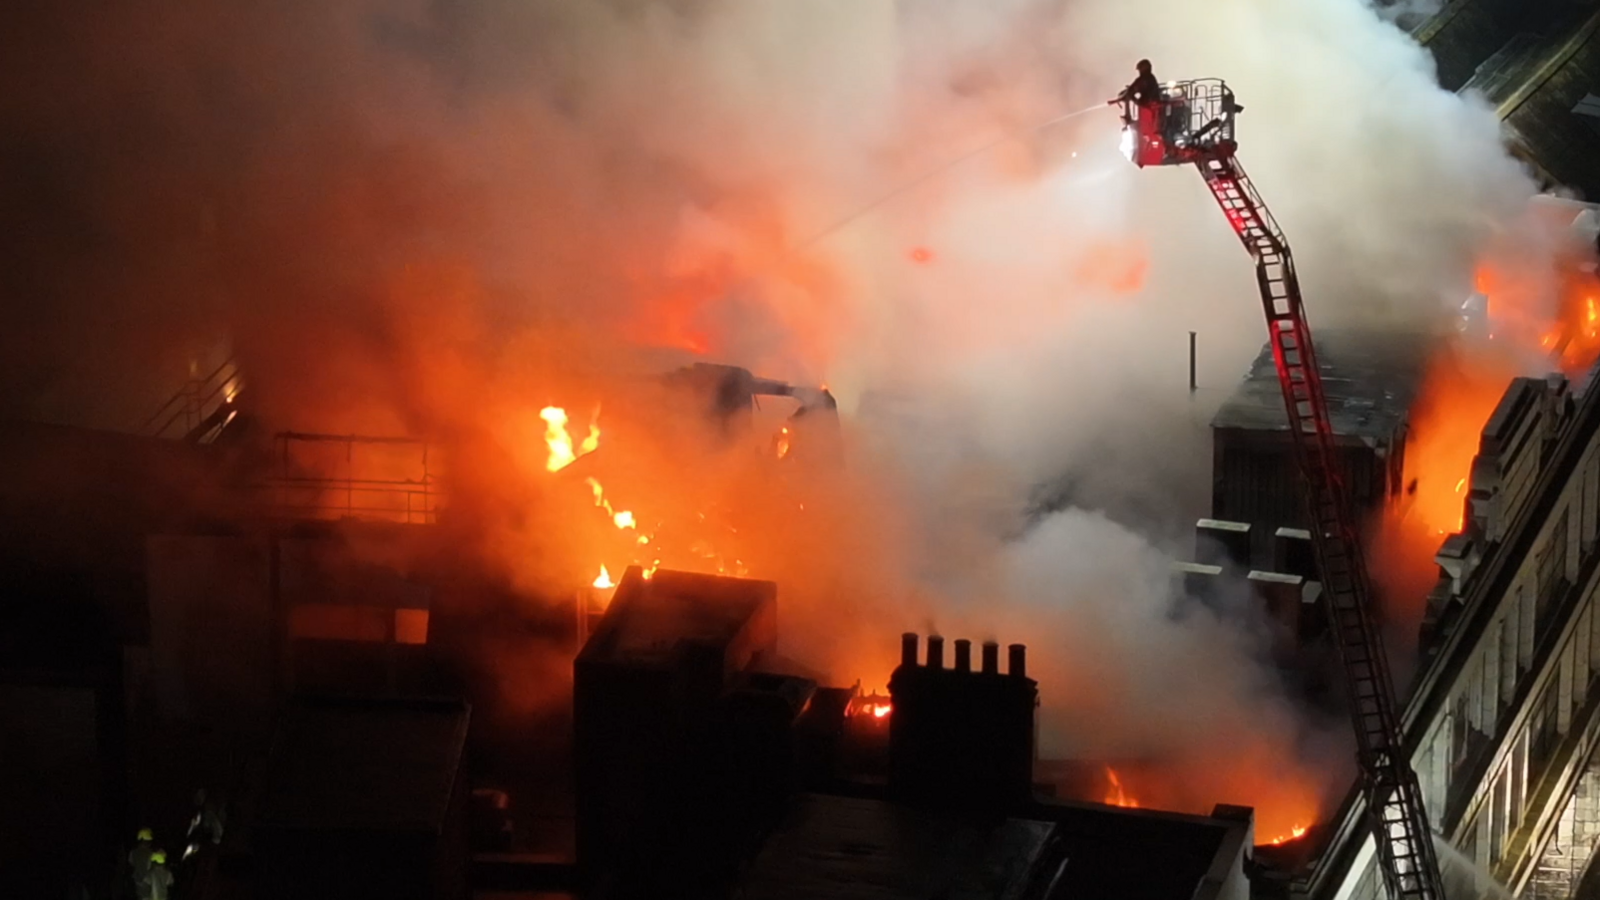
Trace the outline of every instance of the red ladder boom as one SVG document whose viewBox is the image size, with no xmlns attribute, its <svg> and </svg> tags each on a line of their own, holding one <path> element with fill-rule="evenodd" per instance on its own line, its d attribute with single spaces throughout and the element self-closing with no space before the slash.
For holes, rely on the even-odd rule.
<svg viewBox="0 0 1600 900">
<path fill-rule="evenodd" d="M 1242 110 L 1223 81 L 1211 79 L 1165 85 L 1160 102 L 1141 107 L 1123 98 L 1126 152 L 1139 166 L 1193 163 L 1256 265 L 1258 285 L 1287 414 L 1294 455 L 1305 480 L 1312 541 L 1351 706 L 1367 813 L 1389 895 L 1398 900 L 1444 900 L 1441 878 L 1418 780 L 1407 755 L 1382 641 L 1369 616 L 1371 592 L 1359 537 L 1340 471 L 1321 377 L 1288 242 L 1234 155 L 1233 115 Z"/>
<path fill-rule="evenodd" d="M 1289 248 L 1278 226 L 1235 157 L 1227 153 L 1196 161 L 1208 187 L 1256 264 L 1258 285 L 1297 460 L 1305 477 L 1314 548 L 1351 703 L 1367 805 L 1381 866 L 1392 898 L 1443 900 L 1437 863 L 1417 778 L 1407 758 L 1382 641 L 1369 616 L 1370 592 L 1361 545 L 1337 463 L 1327 402 Z"/>
</svg>

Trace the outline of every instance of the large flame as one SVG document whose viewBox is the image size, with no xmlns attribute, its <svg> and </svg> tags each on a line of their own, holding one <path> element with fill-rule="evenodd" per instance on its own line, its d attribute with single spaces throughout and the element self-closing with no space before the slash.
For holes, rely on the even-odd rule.
<svg viewBox="0 0 1600 900">
<path fill-rule="evenodd" d="M 1412 440 L 1405 450 L 1406 513 L 1437 544 L 1438 538 L 1461 531 L 1472 462 L 1477 452 L 1481 432 L 1514 376 L 1508 361 L 1494 361 L 1485 355 L 1467 356 L 1453 351 L 1438 354 L 1426 372 L 1421 393 L 1411 413 Z"/>
<path fill-rule="evenodd" d="M 569 417 L 564 408 L 551 406 L 541 410 L 540 417 L 546 424 L 545 440 L 548 452 L 546 469 L 552 472 L 559 471 L 572 463 L 580 456 L 594 451 L 599 446 L 600 434 L 597 419 L 591 422 L 588 434 L 576 448 L 567 428 Z"/>
<path fill-rule="evenodd" d="M 1120 807 L 1135 808 L 1141 807 L 1139 801 L 1135 799 L 1125 790 L 1121 778 L 1115 769 L 1108 765 L 1104 769 L 1109 787 L 1102 801 L 1106 804 Z"/>
</svg>

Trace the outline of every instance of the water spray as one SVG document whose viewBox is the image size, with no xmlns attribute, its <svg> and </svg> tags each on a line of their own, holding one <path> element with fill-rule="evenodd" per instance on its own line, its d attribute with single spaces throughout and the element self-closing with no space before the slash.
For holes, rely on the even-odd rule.
<svg viewBox="0 0 1600 900">
<path fill-rule="evenodd" d="M 941 165 L 899 186 L 824 229 L 798 245 L 795 252 L 804 251 L 898 197 L 945 173 L 1006 143 L 1019 139 L 1020 135 L 1006 135 Z M 1097 104 L 1080 110 L 1062 115 L 1030 128 L 1023 132 L 1022 136 L 1036 134 L 1061 123 L 1096 110 L 1105 108 L 1105 104 Z"/>
</svg>

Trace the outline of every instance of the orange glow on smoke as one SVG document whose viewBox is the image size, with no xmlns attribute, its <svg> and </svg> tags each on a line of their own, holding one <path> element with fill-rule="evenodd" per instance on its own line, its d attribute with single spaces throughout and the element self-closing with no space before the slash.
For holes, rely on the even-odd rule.
<svg viewBox="0 0 1600 900">
<path fill-rule="evenodd" d="M 1115 295 L 1126 295 L 1138 292 L 1144 285 L 1149 267 L 1148 249 L 1141 240 L 1131 238 L 1120 241 L 1103 240 L 1090 244 L 1079 258 L 1075 272 L 1077 282 L 1083 286 L 1100 289 Z"/>
<path fill-rule="evenodd" d="M 1452 347 L 1436 355 L 1427 372 L 1410 420 L 1415 440 L 1406 448 L 1406 485 L 1415 484 L 1415 493 L 1404 501 L 1408 516 L 1429 535 L 1440 537 L 1461 531 L 1472 462 L 1477 452 L 1481 431 L 1516 374 L 1543 374 L 1529 359 L 1548 358 L 1551 367 L 1571 374 L 1588 369 L 1600 354 L 1600 295 L 1593 276 L 1580 270 L 1573 260 L 1565 260 L 1554 276 L 1555 297 L 1549 298 L 1548 285 L 1536 272 L 1522 272 L 1510 267 L 1480 264 L 1475 271 L 1475 289 L 1488 298 L 1489 331 L 1494 343 L 1490 348 Z"/>
<path fill-rule="evenodd" d="M 1110 787 L 1101 802 L 1110 805 L 1131 808 L 1139 808 L 1141 804 L 1126 791 L 1118 774 L 1111 766 L 1107 765 L 1104 770 Z"/>
<path fill-rule="evenodd" d="M 931 251 L 924 247 L 916 247 L 911 250 L 909 256 L 912 261 L 918 263 L 927 263 L 933 259 L 933 255 Z"/>
<path fill-rule="evenodd" d="M 1514 376 L 1511 367 L 1484 359 L 1468 359 L 1457 353 L 1440 353 L 1430 365 L 1411 415 L 1411 433 L 1414 438 L 1405 450 L 1405 483 L 1409 491 L 1414 482 L 1414 493 L 1404 501 L 1408 517 L 1435 539 L 1459 532 L 1463 527 L 1466 496 L 1472 463 L 1477 453 L 1481 432 Z"/>
<path fill-rule="evenodd" d="M 1515 348 L 1537 349 L 1553 357 L 1556 367 L 1570 376 L 1586 370 L 1600 357 L 1600 282 L 1581 265 L 1586 256 L 1569 253 L 1558 258 L 1554 272 L 1520 271 L 1515 265 L 1480 264 L 1475 271 L 1475 290 L 1487 297 L 1491 337 L 1498 342 L 1510 342 Z"/>
</svg>

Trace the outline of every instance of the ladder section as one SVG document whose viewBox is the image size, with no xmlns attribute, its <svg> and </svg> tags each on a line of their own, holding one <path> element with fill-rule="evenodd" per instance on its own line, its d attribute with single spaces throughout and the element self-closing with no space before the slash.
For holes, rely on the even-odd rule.
<svg viewBox="0 0 1600 900">
<path fill-rule="evenodd" d="M 1351 706 L 1369 820 L 1390 896 L 1407 900 L 1443 900 L 1437 863 L 1417 778 L 1407 758 L 1382 641 L 1370 618 L 1370 589 L 1358 533 L 1343 484 L 1319 368 L 1289 248 L 1279 227 L 1232 154 L 1209 156 L 1198 163 L 1205 181 L 1235 232 L 1256 263 L 1258 285 L 1288 419 L 1293 450 L 1306 482 L 1313 542 Z"/>
</svg>

